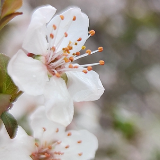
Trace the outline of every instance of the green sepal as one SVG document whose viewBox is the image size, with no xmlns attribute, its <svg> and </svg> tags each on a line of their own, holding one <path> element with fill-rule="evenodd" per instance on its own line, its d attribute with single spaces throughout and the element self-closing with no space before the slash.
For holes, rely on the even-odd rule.
<svg viewBox="0 0 160 160">
<path fill-rule="evenodd" d="M 64 72 L 61 76 L 61 77 L 65 82 L 67 86 L 68 78 L 66 72 L 65 74 Z"/>
<path fill-rule="evenodd" d="M 9 113 L 6 111 L 4 112 L 3 112 L 1 116 L 1 120 L 2 120 L 8 133 L 9 134 L 10 138 L 14 138 L 15 137 L 18 126 L 16 119 Z"/>
</svg>

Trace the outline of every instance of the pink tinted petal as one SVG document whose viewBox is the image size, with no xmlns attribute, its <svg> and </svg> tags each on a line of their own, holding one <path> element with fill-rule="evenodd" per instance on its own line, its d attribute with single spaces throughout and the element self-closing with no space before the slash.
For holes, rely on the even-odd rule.
<svg viewBox="0 0 160 160">
<path fill-rule="evenodd" d="M 99 78 L 99 75 L 94 71 L 90 71 L 86 74 L 82 72 L 74 72 L 68 71 L 70 72 L 66 72 L 66 73 L 68 77 L 68 84 L 67 82 L 68 90 L 69 92 L 74 101 L 78 102 L 85 101 L 93 101 L 99 99 L 102 94 L 103 94 L 104 90 L 104 88 Z"/>
<path fill-rule="evenodd" d="M 65 131 L 65 127 L 48 119 L 46 116 L 45 112 L 45 108 L 46 107 L 42 106 L 40 107 L 32 114 L 30 119 L 31 125 L 34 135 L 34 137 L 40 140 L 42 141 L 40 142 L 44 142 L 46 141 L 50 143 L 50 142 L 59 140 L 60 139 L 64 136 Z"/>
<path fill-rule="evenodd" d="M 54 38 L 52 41 L 52 46 L 56 46 L 58 48 L 57 52 L 61 50 L 68 45 L 70 41 L 74 43 L 77 42 L 77 39 L 82 38 L 82 40 L 78 42 L 78 45 L 73 45 L 73 50 L 72 48 L 71 53 L 73 53 L 79 51 L 84 44 L 86 40 L 88 37 L 88 31 L 89 21 L 88 16 L 81 12 L 82 11 L 78 8 L 71 8 L 61 14 L 62 15 L 64 16 L 64 20 L 61 20 L 60 16 L 58 15 L 52 19 L 49 23 L 47 27 L 49 31 L 49 33 L 47 34 L 53 33 L 54 37 Z M 64 33 L 66 32 L 69 35 L 66 37 L 64 37 Z M 55 30 L 53 29 L 53 25 L 56 25 L 57 29 Z M 74 15 L 76 18 L 76 20 L 74 22 L 73 19 Z M 48 36 L 49 38 L 49 35 Z"/>
<path fill-rule="evenodd" d="M 50 20 L 53 16 L 55 14 L 56 10 L 55 8 L 49 5 L 43 7 L 41 7 L 36 10 L 33 14 L 32 17 L 31 22 L 27 31 L 26 34 L 23 44 L 23 48 L 29 52 L 38 55 L 46 54 L 47 48 L 48 48 L 48 44 L 46 38 L 47 31 L 46 29 L 46 25 Z"/>
<path fill-rule="evenodd" d="M 29 57 L 21 50 L 19 50 L 11 59 L 8 65 L 8 72 L 11 77 L 15 83 L 19 88 L 21 90 L 25 92 L 30 95 L 39 95 L 43 94 L 44 87 L 46 83 L 48 80 L 47 70 L 44 64 L 41 62 L 37 60 L 33 59 Z"/>
<path fill-rule="evenodd" d="M 60 78 L 58 78 L 54 76 L 54 77 L 51 78 L 49 82 L 47 82 L 45 89 L 44 95 L 45 97 L 45 104 L 47 116 L 50 120 L 54 121 L 63 125 L 66 126 L 72 121 L 74 109 L 73 106 L 73 102 L 69 94 L 64 80 Z"/>
<path fill-rule="evenodd" d="M 62 156 L 57 155 L 56 158 L 60 158 L 62 160 L 67 160 L 71 159 L 78 160 L 88 160 L 94 158 L 96 150 L 97 150 L 98 146 L 98 142 L 96 137 L 91 133 L 86 130 L 82 130 L 78 131 L 68 131 L 62 140 L 61 144 L 57 145 L 56 144 L 55 151 L 56 152 L 60 151 L 64 153 Z"/>
</svg>

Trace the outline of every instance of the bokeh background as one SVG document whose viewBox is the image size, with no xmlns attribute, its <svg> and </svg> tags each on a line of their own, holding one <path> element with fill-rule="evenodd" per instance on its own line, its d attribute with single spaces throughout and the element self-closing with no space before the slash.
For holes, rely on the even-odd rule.
<svg viewBox="0 0 160 160">
<path fill-rule="evenodd" d="M 10 56 L 14 55 L 21 46 L 24 38 L 25 32 L 29 24 L 32 12 L 35 8 L 42 5 L 50 4 L 56 8 L 58 13 L 70 6 L 79 6 L 83 12 L 87 14 L 90 20 L 90 25 L 89 29 L 93 29 L 97 32 L 94 36 L 89 38 L 86 44 L 88 49 L 95 50 L 100 46 L 104 46 L 104 51 L 85 58 L 80 60 L 80 64 L 93 63 L 101 59 L 105 61 L 105 65 L 93 67 L 99 74 L 105 89 L 103 96 L 97 102 L 84 102 L 75 104 L 75 114 L 74 119 L 68 129 L 82 129 L 86 128 L 97 136 L 99 143 L 99 148 L 96 155 L 95 160 L 160 160 L 160 0 L 24 0 L 23 6 L 19 11 L 23 11 L 23 15 L 15 18 L 0 32 L 0 52 L 4 53 Z M 27 123 L 27 117 L 34 108 L 41 104 L 41 98 L 37 96 L 37 102 L 33 96 L 23 95 L 15 104 L 13 108 L 15 108 L 12 112 L 19 121 L 19 124 L 23 126 L 29 132 L 31 132 Z M 17 111 L 18 107 L 22 108 Z"/>
</svg>

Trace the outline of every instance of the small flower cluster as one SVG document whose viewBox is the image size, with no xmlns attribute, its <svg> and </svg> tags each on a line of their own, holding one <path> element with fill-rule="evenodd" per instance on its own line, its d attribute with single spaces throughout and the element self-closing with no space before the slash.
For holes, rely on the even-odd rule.
<svg viewBox="0 0 160 160">
<path fill-rule="evenodd" d="M 98 63 L 81 65 L 73 62 L 79 59 L 94 54 L 94 53 L 103 51 L 103 46 L 94 51 L 87 49 L 84 54 L 81 55 L 80 50 L 86 50 L 84 44 L 89 37 L 95 34 L 94 29 L 88 32 L 89 20 L 87 16 L 78 8 L 71 8 L 59 15 L 53 16 L 57 10 L 48 4 L 48 6 L 40 7 L 34 12 L 22 46 L 23 50 L 19 50 L 11 59 L 8 66 L 8 72 L 11 77 L 20 90 L 27 94 L 36 96 L 39 95 L 44 95 L 44 106 L 39 107 L 32 115 L 30 119 L 33 132 L 33 137 L 28 136 L 23 129 L 19 126 L 16 138 L 12 140 L 7 137 L 5 137 L 2 142 L 0 139 L 0 154 L 2 160 L 16 159 L 31 160 L 67 160 L 71 159 L 78 160 L 86 160 L 94 158 L 98 145 L 97 138 L 92 134 L 85 130 L 75 131 L 65 131 L 65 127 L 71 123 L 74 112 L 73 102 L 92 101 L 99 99 L 103 93 L 104 89 L 97 73 L 91 69 L 93 65 L 104 65 L 104 61 L 100 59 Z M 6 132 L 7 131 L 3 128 L 1 133 Z"/>
</svg>

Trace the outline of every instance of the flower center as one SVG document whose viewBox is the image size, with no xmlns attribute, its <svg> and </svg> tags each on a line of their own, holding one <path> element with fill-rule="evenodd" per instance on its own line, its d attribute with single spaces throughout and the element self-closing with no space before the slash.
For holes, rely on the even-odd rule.
<svg viewBox="0 0 160 160">
<path fill-rule="evenodd" d="M 50 74 L 54 76 L 60 77 L 62 73 L 66 72 L 67 71 L 81 71 L 85 73 L 92 70 L 92 66 L 97 65 L 104 65 L 104 61 L 102 60 L 99 61 L 99 63 L 87 64 L 83 65 L 75 64 L 71 63 L 76 60 L 92 54 L 97 52 L 101 52 L 103 51 L 103 47 L 99 47 L 96 51 L 86 50 L 85 54 L 80 55 L 80 52 L 78 52 L 72 53 L 73 48 L 83 39 L 80 37 L 74 42 L 69 41 L 68 45 L 60 51 L 57 52 L 57 50 L 55 46 L 51 47 L 48 53 L 45 57 L 45 64 Z M 90 36 L 93 36 L 95 33 L 95 31 L 91 29 L 89 37 Z M 52 33 L 50 35 L 51 40 L 52 39 L 55 38 L 54 37 Z M 65 37 L 69 36 L 68 35 L 65 31 L 64 36 Z M 83 46 L 82 45 L 82 50 L 83 50 L 87 47 Z"/>
<path fill-rule="evenodd" d="M 48 145 L 46 142 L 45 144 L 41 146 L 36 142 L 35 144 L 36 148 L 36 151 L 31 154 L 31 158 L 34 160 L 62 160 L 60 159 L 55 158 L 56 155 L 62 155 L 65 153 L 61 152 L 54 152 L 54 149 L 52 145 Z M 55 142 L 53 145 L 57 143 L 58 145 L 58 142 Z"/>
</svg>

